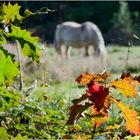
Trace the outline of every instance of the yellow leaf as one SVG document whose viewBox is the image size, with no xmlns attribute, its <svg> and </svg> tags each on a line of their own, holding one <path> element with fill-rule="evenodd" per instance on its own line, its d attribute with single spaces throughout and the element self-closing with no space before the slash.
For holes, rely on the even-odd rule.
<svg viewBox="0 0 140 140">
<path fill-rule="evenodd" d="M 136 88 L 137 82 L 134 80 L 130 78 L 132 77 L 126 77 L 123 79 L 115 80 L 110 83 L 110 87 L 115 87 L 113 88 L 119 89 L 120 92 L 126 97 L 131 96 L 129 97 L 135 98 L 135 97 L 138 92 L 137 93 Z"/>
<path fill-rule="evenodd" d="M 110 98 L 120 109 L 122 111 L 124 118 L 126 122 L 126 129 L 132 133 L 136 135 L 140 135 L 140 123 L 138 119 L 137 112 L 133 110 L 131 110 L 130 111 L 129 106 L 126 106 L 119 101 L 115 100 L 117 99 L 111 98 Z"/>
</svg>

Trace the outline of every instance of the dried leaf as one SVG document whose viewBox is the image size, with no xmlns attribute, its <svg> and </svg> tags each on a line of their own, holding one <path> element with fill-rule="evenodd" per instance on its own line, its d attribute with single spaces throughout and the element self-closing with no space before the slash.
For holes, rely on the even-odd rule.
<svg viewBox="0 0 140 140">
<path fill-rule="evenodd" d="M 140 75 L 138 76 L 136 76 L 132 79 L 138 81 L 140 84 Z"/>
<path fill-rule="evenodd" d="M 123 114 L 124 118 L 126 121 L 126 129 L 130 131 L 130 133 L 132 133 L 136 135 L 140 135 L 140 123 L 138 119 L 137 112 L 133 110 L 131 110 L 130 111 L 129 106 L 126 106 L 119 101 L 115 100 L 117 99 L 112 98 L 111 99 L 121 110 Z"/>
<path fill-rule="evenodd" d="M 80 98 L 76 99 L 75 98 L 72 102 L 75 104 L 77 104 L 84 100 L 88 98 L 87 93 L 85 94 L 83 94 Z"/>
<path fill-rule="evenodd" d="M 123 72 L 121 76 L 121 79 L 124 79 L 126 77 L 131 77 L 132 78 L 131 74 L 130 73 L 130 72 L 125 73 Z"/>
<path fill-rule="evenodd" d="M 70 115 L 69 119 L 66 124 L 71 125 L 73 125 L 75 121 L 77 121 L 81 116 L 82 118 L 82 113 L 88 108 L 94 104 L 88 103 L 83 104 L 85 105 L 77 104 L 73 104 L 70 108 Z"/>
<path fill-rule="evenodd" d="M 82 74 L 76 79 L 77 82 L 82 84 L 86 85 L 92 81 L 93 79 L 93 75 L 86 73 Z"/>
<path fill-rule="evenodd" d="M 106 79 L 107 81 L 107 79 L 110 75 L 110 73 L 106 72 L 102 73 L 104 74 L 93 74 L 85 73 L 80 75 L 76 80 L 77 82 L 82 84 L 86 85 L 93 81 L 102 82 L 104 82 Z"/>
</svg>

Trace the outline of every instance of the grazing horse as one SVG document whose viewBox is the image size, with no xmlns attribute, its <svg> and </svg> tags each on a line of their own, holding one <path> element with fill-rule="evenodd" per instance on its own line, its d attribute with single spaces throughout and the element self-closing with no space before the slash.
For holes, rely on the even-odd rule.
<svg viewBox="0 0 140 140">
<path fill-rule="evenodd" d="M 85 22 L 82 24 L 81 24 L 74 22 L 64 22 L 64 23 L 57 25 L 55 33 L 55 39 L 54 44 L 57 52 L 62 55 L 61 46 L 64 45 L 66 46 L 66 50 L 65 55 L 68 56 L 69 54 L 69 48 L 70 46 L 74 48 L 85 48 L 85 56 L 88 56 L 88 49 L 90 45 L 94 47 L 94 56 L 101 56 L 102 62 L 105 62 L 106 60 L 106 50 L 104 40 L 102 34 L 100 30 L 94 23 L 90 22 Z"/>
</svg>

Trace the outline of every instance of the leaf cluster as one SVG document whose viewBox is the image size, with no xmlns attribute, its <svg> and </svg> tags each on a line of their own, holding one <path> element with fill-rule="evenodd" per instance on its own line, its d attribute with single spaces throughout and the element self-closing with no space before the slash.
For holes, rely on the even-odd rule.
<svg viewBox="0 0 140 140">
<path fill-rule="evenodd" d="M 134 110 L 132 110 L 128 104 L 126 105 L 122 102 L 120 98 L 117 98 L 117 96 L 113 97 L 112 89 L 116 90 L 116 94 L 120 94 L 125 98 L 130 98 L 135 99 L 139 96 L 138 95 L 137 87 L 140 86 L 140 80 L 139 76 L 132 77 L 130 73 L 123 73 L 120 78 L 117 79 L 110 82 L 107 81 L 110 76 L 110 73 L 105 72 L 102 74 L 94 74 L 84 73 L 79 76 L 76 80 L 77 82 L 86 86 L 87 86 L 86 94 L 83 94 L 80 98 L 72 100 L 73 104 L 70 108 L 70 114 L 69 118 L 67 122 L 68 125 L 73 125 L 78 120 L 83 117 L 87 117 L 92 122 L 94 127 L 93 134 L 94 135 L 96 129 L 98 129 L 105 122 L 107 122 L 110 117 L 111 107 L 113 103 L 115 104 L 122 113 L 123 118 L 125 122 L 125 131 L 130 133 L 131 134 L 136 135 L 140 135 L 140 122 L 138 118 L 138 113 Z"/>
</svg>

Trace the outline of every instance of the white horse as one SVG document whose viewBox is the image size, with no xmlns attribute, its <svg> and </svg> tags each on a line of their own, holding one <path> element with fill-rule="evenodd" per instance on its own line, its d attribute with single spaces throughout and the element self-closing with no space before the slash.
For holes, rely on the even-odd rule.
<svg viewBox="0 0 140 140">
<path fill-rule="evenodd" d="M 89 22 L 85 22 L 82 24 L 81 24 L 74 22 L 64 22 L 64 23 L 57 25 L 55 33 L 55 39 L 54 44 L 57 52 L 62 55 L 62 53 L 61 46 L 64 45 L 66 46 L 66 50 L 65 55 L 68 56 L 70 55 L 69 47 L 80 48 L 84 47 L 85 49 L 85 56 L 89 56 L 88 49 L 90 45 L 94 47 L 94 56 L 101 56 L 101 57 L 103 64 L 106 60 L 106 50 L 104 40 L 101 32 L 99 28 L 93 23 Z"/>
</svg>

